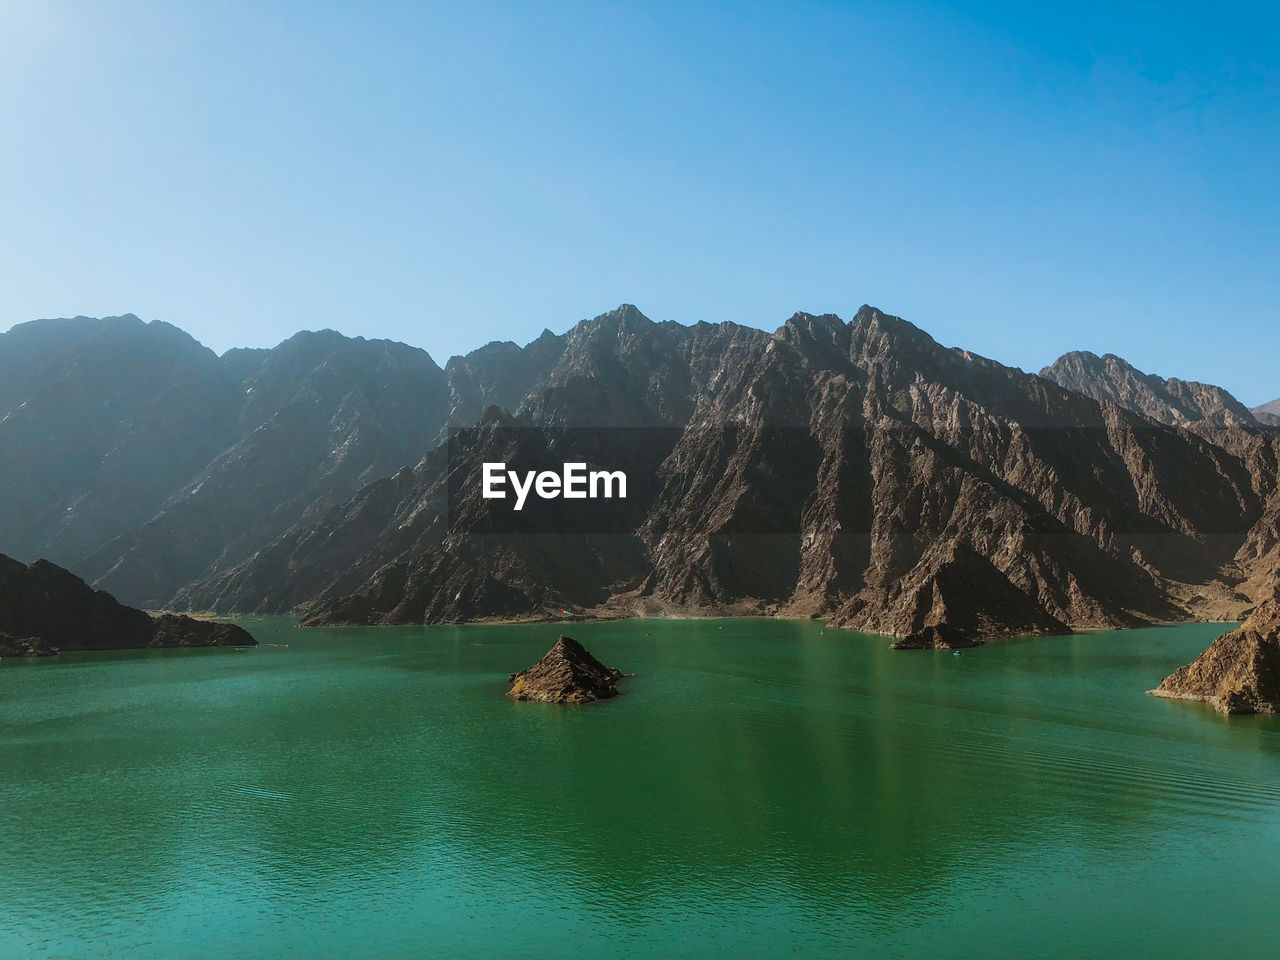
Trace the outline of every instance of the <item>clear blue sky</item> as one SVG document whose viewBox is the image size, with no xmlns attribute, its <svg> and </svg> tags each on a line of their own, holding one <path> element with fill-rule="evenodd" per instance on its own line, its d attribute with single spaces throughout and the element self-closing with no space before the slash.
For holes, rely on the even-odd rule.
<svg viewBox="0 0 1280 960">
<path fill-rule="evenodd" d="M 176 323 L 215 349 L 273 343 L 304 327 L 399 339 L 425 347 L 440 361 L 493 339 L 526 340 L 631 301 L 655 319 L 735 321 L 772 329 L 797 309 L 849 315 L 865 301 L 912 320 L 942 340 L 1033 370 L 1070 348 L 1119 353 L 1148 371 L 1222 383 L 1252 405 L 1280 396 L 1280 10 L 1276 3 L 552 3 L 92 2 L 0 0 L 0 212 L 0 329 L 34 317 L 131 312 Z"/>
</svg>

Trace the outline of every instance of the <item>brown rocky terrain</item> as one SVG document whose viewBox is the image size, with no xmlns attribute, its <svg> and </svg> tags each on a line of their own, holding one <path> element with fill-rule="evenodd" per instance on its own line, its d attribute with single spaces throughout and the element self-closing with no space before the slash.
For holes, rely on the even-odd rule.
<svg viewBox="0 0 1280 960">
<path fill-rule="evenodd" d="M 1257 421 L 1253 413 L 1222 388 L 1209 384 L 1145 374 L 1121 358 L 1111 354 L 1100 357 L 1085 350 L 1064 355 L 1039 374 L 1067 388 L 1099 400 L 1107 400 L 1162 423 L 1178 426 L 1202 423 L 1219 429 L 1239 425 L 1254 425 Z"/>
<path fill-rule="evenodd" d="M 1276 426 L 1280 426 L 1280 399 L 1278 399 L 1251 409 L 1251 412 L 1258 421 L 1265 424 Z"/>
<path fill-rule="evenodd" d="M 616 684 L 624 675 L 618 670 L 606 667 L 593 657 L 581 644 L 569 637 L 562 635 L 545 655 L 527 670 L 509 676 L 511 686 L 506 695 L 516 700 L 571 704 L 583 704 L 613 697 L 618 694 Z"/>
<path fill-rule="evenodd" d="M 366 498 L 325 518 L 323 543 L 379 540 L 356 566 L 363 583 L 332 582 L 307 609 L 312 623 L 376 623 L 558 618 L 564 606 L 586 615 L 625 616 L 639 611 L 748 612 L 827 617 L 836 625 L 898 637 L 902 646 L 964 646 L 994 636 L 1237 615 L 1249 605 L 1239 553 L 1253 535 L 1262 550 L 1271 542 L 1256 531 L 1275 487 L 1268 437 L 1244 423 L 1209 435 L 1148 418 L 1108 399 L 1099 400 L 965 352 L 943 347 L 908 322 L 865 306 L 852 321 L 798 314 L 772 335 L 733 325 L 656 325 L 626 306 L 571 330 L 558 364 L 516 410 L 516 420 L 545 429 L 526 438 L 526 454 L 556 442 L 554 427 L 592 424 L 610 426 L 589 455 L 598 463 L 638 462 L 634 448 L 644 447 L 656 481 L 629 504 L 626 522 L 604 534 L 568 532 L 567 521 L 530 535 L 484 535 L 493 517 L 476 492 L 480 456 L 403 476 L 404 497 L 371 519 Z M 451 516 L 443 509 L 449 485 L 465 491 Z M 294 568 L 316 561 L 310 548 L 289 559 Z M 382 538 L 366 533 L 381 522 Z"/>
<path fill-rule="evenodd" d="M 1158 697 L 1206 702 L 1223 714 L 1261 713 L 1272 714 L 1280 712 L 1280 597 L 1261 603 L 1240 627 L 1221 636 L 1192 663 L 1179 668 L 1150 693 Z"/>
<path fill-rule="evenodd" d="M 168 410 L 174 377 L 208 378 L 229 411 L 211 419 L 209 448 L 182 455 L 203 463 L 163 496 L 155 491 L 121 515 L 125 532 L 91 531 L 76 517 L 77 503 L 127 501 L 119 475 L 72 471 L 24 486 L 31 504 L 58 488 L 38 510 L 9 517 L 0 495 L 0 534 L 17 531 L 29 551 L 64 527 L 86 544 L 111 534 L 82 557 L 92 581 L 150 606 L 238 613 L 298 612 L 312 624 L 449 622 L 598 616 L 760 614 L 827 618 L 839 626 L 894 636 L 904 646 L 963 646 L 991 637 L 1191 619 L 1236 619 L 1271 587 L 1280 559 L 1279 437 L 1218 387 L 1146 376 L 1118 359 L 1069 354 L 1039 377 L 939 343 L 906 321 L 864 306 L 851 321 L 798 313 L 773 333 L 734 324 L 656 324 L 628 305 L 556 335 L 547 332 L 526 347 L 496 342 L 438 368 L 423 351 L 380 341 L 349 340 L 330 331 L 300 335 L 273 349 L 186 356 L 191 344 L 133 318 L 122 329 L 161 355 L 129 415 L 147 422 Z M 627 471 L 631 486 L 626 501 L 535 502 L 517 519 L 506 504 L 481 498 L 480 464 L 495 459 L 534 468 L 575 460 Z M 61 429 L 72 413 L 30 403 L 41 385 L 33 379 L 0 392 L 0 458 L 8 430 Z M 0 336 L 72 342 L 106 333 L 79 319 Z M 121 442 L 142 462 L 163 454 L 126 426 Z M 62 354 L 45 344 L 42 364 L 56 372 Z"/>
<path fill-rule="evenodd" d="M 1213 597 L 1180 591 L 1198 618 L 1214 620 L 1234 619 L 1239 613 L 1238 596 L 1260 600 L 1270 597 L 1280 577 L 1280 491 L 1277 487 L 1280 465 L 1280 420 L 1272 410 L 1280 401 L 1250 410 L 1245 418 L 1242 407 L 1225 391 L 1215 386 L 1145 375 L 1114 355 L 1100 358 L 1088 353 L 1067 354 L 1040 374 L 1069 388 L 1116 404 L 1164 423 L 1183 425 L 1228 452 L 1244 466 L 1262 509 L 1230 564 L 1224 565 L 1224 578 L 1236 583 L 1235 594 Z"/>
<path fill-rule="evenodd" d="M 75 575 L 47 561 L 39 560 L 29 566 L 0 554 L 0 656 L 44 656 L 63 651 L 205 646 L 256 646 L 256 641 L 243 629 L 232 624 L 203 621 L 170 613 L 154 617 L 143 611 L 123 606 L 104 591 L 95 591 Z"/>
</svg>

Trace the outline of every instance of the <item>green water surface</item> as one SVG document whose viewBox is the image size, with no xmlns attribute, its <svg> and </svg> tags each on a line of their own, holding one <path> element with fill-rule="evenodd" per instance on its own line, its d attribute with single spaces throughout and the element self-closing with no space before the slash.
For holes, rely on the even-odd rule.
<svg viewBox="0 0 1280 960">
<path fill-rule="evenodd" d="M 0 664 L 0 958 L 253 958 L 877 957 L 1008 958 L 1280 956 L 1280 719 L 1219 717 L 1207 708 L 1143 695 L 1225 628 L 1202 625 L 1011 641 L 962 655 L 888 651 L 886 641 L 800 622 L 753 620 L 576 624 L 568 631 L 607 663 L 637 674 L 617 700 L 583 709 L 509 702 L 502 695 L 507 674 L 533 662 L 561 631 L 556 625 L 300 630 L 284 619 L 245 623 L 264 645 L 256 649 L 81 654 Z"/>
</svg>

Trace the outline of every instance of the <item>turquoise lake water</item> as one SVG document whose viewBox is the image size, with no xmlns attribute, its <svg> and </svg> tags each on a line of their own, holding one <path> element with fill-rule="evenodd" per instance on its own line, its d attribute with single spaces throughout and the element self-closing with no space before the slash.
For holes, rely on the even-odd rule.
<svg viewBox="0 0 1280 960">
<path fill-rule="evenodd" d="M 1004 642 L 962 655 L 888 651 L 885 639 L 827 630 L 817 623 L 758 620 L 600 623 L 566 628 L 605 663 L 639 675 L 615 701 L 579 709 L 507 701 L 506 674 L 531 664 L 558 636 L 559 626 L 298 630 L 287 619 L 245 623 L 265 646 L 254 649 L 81 654 L 0 664 L 0 958 L 241 958 L 888 957 L 1001 958 L 1280 956 L 1280 719 L 1220 716 L 1198 705 L 1160 701 L 1143 693 L 1225 629 L 1201 625 Z"/>
</svg>

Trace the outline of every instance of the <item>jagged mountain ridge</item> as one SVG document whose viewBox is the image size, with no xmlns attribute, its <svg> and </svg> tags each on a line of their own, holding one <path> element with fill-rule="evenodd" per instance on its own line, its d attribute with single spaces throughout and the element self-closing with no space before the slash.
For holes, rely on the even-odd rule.
<svg viewBox="0 0 1280 960">
<path fill-rule="evenodd" d="M 1066 354 L 1040 372 L 1041 376 L 1053 380 L 1062 386 L 1099 400 L 1108 400 L 1159 422 L 1177 426 L 1204 425 L 1216 429 L 1258 423 L 1253 413 L 1222 388 L 1209 384 L 1145 374 L 1120 357 L 1110 354 L 1100 357 L 1088 351 L 1079 351 Z"/>
<path fill-rule="evenodd" d="M 651 323 L 629 306 L 571 330 L 558 363 L 516 408 L 522 422 L 543 427 L 590 424 L 675 428 L 661 456 L 661 484 L 630 535 L 498 538 L 480 535 L 446 518 L 447 469 L 440 460 L 378 483 L 310 528 L 292 531 L 285 546 L 223 578 L 215 605 L 252 606 L 253 586 L 290 573 L 319 573 L 320 601 L 302 604 L 317 622 L 440 622 L 492 617 L 555 616 L 565 603 L 592 614 L 656 611 L 754 611 L 829 616 L 838 624 L 900 636 L 910 645 L 959 644 L 990 633 L 1063 630 L 1070 626 L 1115 626 L 1228 612 L 1247 606 L 1235 557 L 1262 515 L 1275 475 L 1256 452 L 1270 442 L 1240 426 L 1239 442 L 1225 445 L 936 342 L 909 323 L 866 307 L 850 322 L 798 314 L 774 334 L 732 324 L 683 326 Z"/>
<path fill-rule="evenodd" d="M 351 340 L 331 331 L 297 334 L 274 349 L 244 384 L 243 398 L 237 410 L 237 439 L 214 457 L 137 530 L 108 542 L 79 561 L 78 568 L 104 589 L 149 606 L 165 606 L 190 582 L 255 553 L 298 522 L 352 496 L 367 483 L 391 472 L 436 442 L 447 418 L 447 387 L 442 371 L 424 351 L 388 341 Z"/>
<path fill-rule="evenodd" d="M 129 316 L 98 321 L 81 318 L 23 324 L 0 336 L 0 370 L 5 387 L 0 415 L 0 540 L 16 557 L 49 557 L 135 606 L 166 607 L 180 589 L 223 564 L 251 555 L 301 519 L 345 500 L 376 478 L 392 472 L 438 442 L 449 416 L 449 395 L 444 373 L 424 351 L 398 343 L 346 338 L 332 331 L 302 332 L 270 350 L 235 350 L 220 358 L 174 327 Z"/>
<path fill-rule="evenodd" d="M 598 614 L 719 610 L 831 616 L 836 623 L 901 636 L 916 644 L 961 643 L 985 634 L 1120 625 L 1234 611 L 1274 550 L 1275 451 L 1262 427 L 1239 424 L 1180 429 L 936 342 L 912 325 L 865 306 L 852 321 L 798 314 L 773 334 L 734 324 L 654 324 L 626 305 L 558 336 L 547 332 L 525 348 L 495 342 L 439 368 L 420 350 L 384 342 L 351 341 L 329 332 L 296 336 L 272 351 L 233 351 L 213 361 L 213 385 L 231 383 L 232 440 L 168 494 L 141 523 L 71 564 L 138 603 L 235 612 L 305 610 L 327 622 L 414 622 L 557 615 L 563 605 Z M 474 482 L 474 463 L 450 464 L 441 440 L 446 428 L 485 417 L 523 424 L 534 431 L 588 425 L 650 432 L 651 490 L 631 503 L 633 528 L 563 537 L 483 535 L 448 514 L 448 484 Z M 624 441 L 597 456 L 627 456 Z"/>
<path fill-rule="evenodd" d="M 1268 599 L 1280 575 L 1280 495 L 1276 483 L 1280 453 L 1280 433 L 1271 428 L 1280 426 L 1280 401 L 1248 410 L 1248 419 L 1241 412 L 1243 408 L 1229 393 L 1215 386 L 1145 374 L 1114 355 L 1099 358 L 1089 353 L 1068 353 L 1040 373 L 1066 387 L 1112 402 L 1163 422 L 1183 425 L 1234 453 L 1246 466 L 1263 511 L 1235 556 L 1235 572 L 1245 578 L 1240 588 L 1247 596 Z"/>
</svg>

